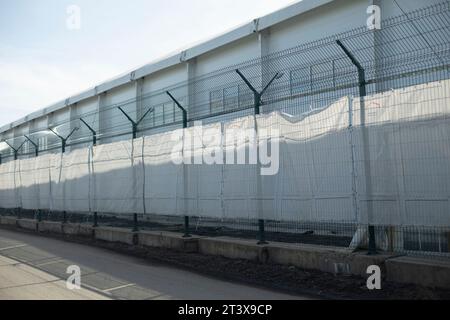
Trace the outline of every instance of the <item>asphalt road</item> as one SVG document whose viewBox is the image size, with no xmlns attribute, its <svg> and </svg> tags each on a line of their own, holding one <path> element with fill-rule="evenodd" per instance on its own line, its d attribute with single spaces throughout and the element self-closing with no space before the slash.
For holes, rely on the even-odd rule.
<svg viewBox="0 0 450 320">
<path fill-rule="evenodd" d="M 0 299 L 131 299 L 135 300 L 172 299 L 182 300 L 186 299 L 203 300 L 214 299 L 253 300 L 282 299 L 308 299 L 304 297 L 294 296 L 215 279 L 165 265 L 160 265 L 136 258 L 93 247 L 35 235 L 0 229 Z M 66 288 L 67 266 L 78 265 L 81 269 L 82 290 L 70 290 Z"/>
</svg>

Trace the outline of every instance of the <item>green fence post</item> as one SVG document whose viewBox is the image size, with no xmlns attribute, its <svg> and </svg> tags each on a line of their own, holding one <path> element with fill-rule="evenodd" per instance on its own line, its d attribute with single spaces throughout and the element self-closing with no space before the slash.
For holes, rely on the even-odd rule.
<svg viewBox="0 0 450 320">
<path fill-rule="evenodd" d="M 189 216 L 184 216 L 184 233 L 183 238 L 187 238 L 191 237 L 189 228 L 190 230 L 189 225 Z"/>
<path fill-rule="evenodd" d="M 262 219 L 261 219 L 257 222 L 259 222 L 259 240 L 258 245 L 261 245 L 268 244 L 268 242 L 266 242 L 265 233 L 265 221 Z"/>
<path fill-rule="evenodd" d="M 133 218 L 133 227 L 132 231 L 134 232 L 138 232 L 139 230 L 138 222 L 138 218 L 137 213 L 134 213 Z"/>
<path fill-rule="evenodd" d="M 93 226 L 94 228 L 98 227 L 98 213 L 96 212 L 94 212 L 93 222 Z"/>
</svg>

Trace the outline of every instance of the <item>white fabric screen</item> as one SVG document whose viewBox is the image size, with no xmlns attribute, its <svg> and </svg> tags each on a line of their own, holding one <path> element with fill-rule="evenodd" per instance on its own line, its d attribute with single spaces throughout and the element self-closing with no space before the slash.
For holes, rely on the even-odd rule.
<svg viewBox="0 0 450 320">
<path fill-rule="evenodd" d="M 170 215 L 194 215 L 217 218 L 261 218 L 282 221 L 340 222 L 345 223 L 394 225 L 450 226 L 449 204 L 450 192 L 450 81 L 443 81 L 370 96 L 365 99 L 365 121 L 369 148 L 364 150 L 359 99 L 343 98 L 324 109 L 314 111 L 303 116 L 295 117 L 277 112 L 208 125 L 199 130 L 197 126 L 135 139 L 80 149 L 64 154 L 47 154 L 34 158 L 12 161 L 0 165 L 0 208 L 46 209 L 82 212 L 139 213 Z M 226 133 L 231 129 L 252 130 L 256 128 L 259 135 L 259 150 L 263 150 L 262 141 L 268 139 L 279 144 L 279 169 L 275 175 L 259 175 L 264 166 L 250 161 L 253 139 L 228 140 Z M 229 164 L 228 155 L 235 150 L 245 150 L 245 164 Z M 213 154 L 225 164 L 202 164 L 202 156 Z M 365 175 L 370 162 L 370 194 L 366 189 L 367 181 Z M 369 218 L 367 210 L 368 202 L 373 205 L 373 214 Z M 203 143 L 196 143 L 195 137 L 203 136 Z M 175 164 L 182 158 L 191 164 Z M 364 161 L 368 149 L 371 161 Z"/>
</svg>

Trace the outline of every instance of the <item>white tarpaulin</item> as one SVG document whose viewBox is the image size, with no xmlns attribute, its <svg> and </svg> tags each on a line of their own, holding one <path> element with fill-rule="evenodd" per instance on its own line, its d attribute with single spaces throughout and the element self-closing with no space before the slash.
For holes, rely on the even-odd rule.
<svg viewBox="0 0 450 320">
<path fill-rule="evenodd" d="M 177 208 L 180 204 L 177 198 L 181 199 L 181 195 L 176 195 L 182 190 L 178 187 L 182 182 L 182 166 L 173 164 L 171 160 L 171 151 L 176 142 L 171 139 L 171 133 L 163 133 L 145 137 L 144 141 L 144 145 L 145 183 L 144 190 L 140 191 L 141 201 L 144 194 L 145 204 L 145 212 L 153 214 L 172 215 L 182 214 L 182 209 Z M 182 130 L 177 130 L 174 134 L 178 133 L 182 135 Z"/>
<path fill-rule="evenodd" d="M 195 126 L 136 139 L 101 145 L 64 154 L 43 155 L 36 158 L 13 161 L 0 165 L 0 207 L 7 208 L 46 209 L 82 212 L 139 213 L 170 215 L 194 215 L 218 218 L 235 218 L 270 219 L 280 221 L 300 221 L 392 225 L 450 226 L 449 202 L 450 194 L 450 81 L 444 81 L 370 96 L 365 99 L 365 136 L 361 128 L 360 99 L 343 98 L 326 108 L 296 117 L 277 112 L 203 126 Z M 253 156 L 256 144 L 259 150 L 258 163 Z M 263 170 L 276 170 L 265 176 Z M 373 208 L 369 217 L 368 204 Z M 250 135 L 256 130 L 257 139 Z"/>
<path fill-rule="evenodd" d="M 91 149 L 80 149 L 72 152 L 53 156 L 50 169 L 51 185 L 51 201 L 53 210 L 61 211 L 65 210 L 75 212 L 89 212 L 90 177 L 89 168 L 89 159 Z"/>
<path fill-rule="evenodd" d="M 20 193 L 22 205 L 22 208 L 27 209 L 35 209 L 39 208 L 39 184 L 36 179 L 37 179 L 36 170 L 37 162 L 37 158 L 31 158 L 27 159 L 22 159 L 18 161 L 21 169 L 17 172 L 20 177 L 21 184 Z"/>
<path fill-rule="evenodd" d="M 7 163 L 0 165 L 0 181 L 1 185 L 0 200 L 0 207 L 5 208 L 17 208 L 19 201 L 17 192 L 18 188 L 16 181 L 15 172 L 17 168 L 16 167 L 18 161 L 12 161 Z"/>
<path fill-rule="evenodd" d="M 355 130 L 355 163 L 357 171 L 357 186 L 360 209 L 360 222 L 383 225 L 450 226 L 449 198 L 450 194 L 450 80 L 417 86 L 368 97 L 365 101 L 365 116 L 369 149 L 370 163 L 369 195 L 366 189 L 363 142 L 361 129 Z M 359 129 L 361 123 L 359 99 L 355 99 L 353 104 L 355 125 Z M 372 205 L 372 215 L 368 216 L 367 205 L 370 201 Z"/>
<path fill-rule="evenodd" d="M 137 139 L 133 141 L 124 141 L 101 145 L 93 148 L 91 182 L 92 210 L 97 212 L 120 213 L 137 213 L 142 212 L 142 183 L 140 183 L 142 176 L 142 167 L 137 159 L 141 157 L 142 143 L 142 139 Z"/>
<path fill-rule="evenodd" d="M 37 209 L 50 209 L 52 205 L 51 196 L 50 171 L 51 160 L 54 156 L 58 157 L 58 155 L 47 154 L 38 157 L 35 159 L 36 163 L 36 168 L 34 173 L 37 186 Z"/>
</svg>

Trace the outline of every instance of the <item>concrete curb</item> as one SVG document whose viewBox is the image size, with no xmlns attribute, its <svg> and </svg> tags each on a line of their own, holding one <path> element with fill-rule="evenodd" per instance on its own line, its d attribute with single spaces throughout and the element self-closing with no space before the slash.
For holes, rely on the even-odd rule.
<svg viewBox="0 0 450 320">
<path fill-rule="evenodd" d="M 28 230 L 38 231 L 38 223 L 36 220 L 26 219 L 17 219 L 16 221 L 16 225 L 21 228 Z"/>
<path fill-rule="evenodd" d="M 434 288 L 450 288 L 450 261 L 432 260 L 414 257 L 403 256 L 387 260 L 386 262 L 387 280 L 403 283 L 414 284 Z"/>
<path fill-rule="evenodd" d="M 94 235 L 95 239 L 100 240 L 111 242 L 125 243 L 131 245 L 135 244 L 134 239 L 134 233 L 127 229 L 122 228 L 102 227 L 98 227 L 94 229 Z"/>
<path fill-rule="evenodd" d="M 38 223 L 38 231 L 40 232 L 49 233 L 53 233 L 62 234 L 63 232 L 63 224 L 59 222 L 45 221 L 43 221 Z"/>
<path fill-rule="evenodd" d="M 146 231 L 139 231 L 138 234 L 138 244 L 143 246 L 150 247 L 157 247 L 170 249 L 180 251 L 191 253 L 192 252 L 199 252 L 199 243 L 198 245 L 199 238 L 195 237 L 185 238 L 179 233 L 168 232 Z"/>
<path fill-rule="evenodd" d="M 3 216 L 1 216 L 0 219 L 0 224 L 3 225 L 15 226 L 17 223 L 17 219 L 13 217 Z"/>
<path fill-rule="evenodd" d="M 267 245 L 257 245 L 254 241 L 225 237 L 217 237 L 215 238 L 202 238 L 198 240 L 198 252 L 207 255 L 217 255 L 232 259 L 240 259 L 258 261 L 264 263 L 268 260 Z"/>
<path fill-rule="evenodd" d="M 394 256 L 387 254 L 382 254 L 370 256 L 365 253 L 357 252 L 353 252 L 351 249 L 302 244 L 303 245 L 278 243 L 272 243 L 267 246 L 269 253 L 269 262 L 285 265 L 291 265 L 306 269 L 310 269 L 337 274 L 346 274 L 367 277 L 367 268 L 372 265 L 379 265 L 384 275 L 385 273 L 385 261 Z"/>
</svg>

